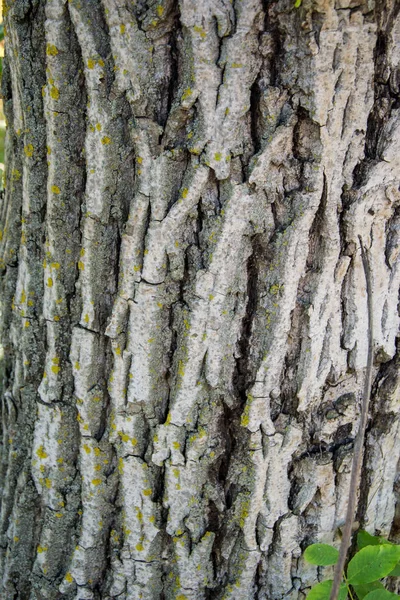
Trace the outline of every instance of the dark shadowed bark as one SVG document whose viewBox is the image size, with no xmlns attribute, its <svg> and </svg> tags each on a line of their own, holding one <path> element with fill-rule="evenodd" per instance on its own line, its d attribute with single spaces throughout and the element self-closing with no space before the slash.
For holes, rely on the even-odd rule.
<svg viewBox="0 0 400 600">
<path fill-rule="evenodd" d="M 2 86 L 7 119 L 6 190 L 0 206 L 1 241 L 2 381 L 0 558 L 1 598 L 25 600 L 201 600 L 301 600 L 321 574 L 300 557 L 310 541 L 337 542 L 345 513 L 351 461 L 367 359 L 367 299 L 358 236 L 369 250 L 375 327 L 373 389 L 357 518 L 368 530 L 400 540 L 399 475 L 399 351 L 395 348 L 399 328 L 400 148 L 400 4 L 394 0 L 303 0 L 299 8 L 290 0 L 136 0 L 6 0 L 6 56 Z"/>
</svg>

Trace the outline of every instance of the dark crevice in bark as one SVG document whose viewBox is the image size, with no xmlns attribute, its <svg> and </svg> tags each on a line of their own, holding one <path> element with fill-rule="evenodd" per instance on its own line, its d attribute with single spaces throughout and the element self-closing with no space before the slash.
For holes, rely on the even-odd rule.
<svg viewBox="0 0 400 600">
<path fill-rule="evenodd" d="M 393 111 L 398 109 L 400 101 L 399 71 L 398 67 L 396 72 L 388 71 L 388 36 L 394 25 L 400 11 L 399 3 L 394 2 L 392 7 L 386 5 L 381 0 L 376 7 L 376 14 L 379 26 L 374 54 L 375 66 L 374 93 L 374 104 L 369 115 L 365 140 L 365 156 L 356 166 L 353 175 L 353 189 L 358 189 L 367 182 L 369 171 L 374 165 L 382 160 L 381 152 L 385 141 L 386 127 L 392 116 Z"/>
<path fill-rule="evenodd" d="M 156 117 L 158 123 L 164 128 L 176 97 L 179 85 L 180 64 L 179 47 L 178 41 L 182 35 L 180 20 L 180 15 L 178 5 L 176 5 L 177 13 L 173 19 L 173 23 L 169 37 L 168 48 L 169 46 L 169 64 L 166 64 L 166 70 L 167 76 L 163 86 L 160 89 L 160 103 Z"/>
<path fill-rule="evenodd" d="M 376 441 L 390 432 L 398 422 L 399 418 L 390 408 L 392 399 L 398 387 L 400 360 L 400 338 L 398 337 L 396 353 L 394 357 L 386 363 L 382 363 L 372 385 L 370 406 L 371 420 L 368 424 L 365 447 L 365 452 L 361 476 L 361 480 L 363 484 L 360 489 L 360 497 L 357 511 L 356 520 L 363 526 L 365 522 L 370 494 L 371 489 L 368 483 L 372 480 L 371 473 L 371 466 L 374 463 L 372 454 Z"/>
<path fill-rule="evenodd" d="M 261 236 L 257 234 L 252 239 L 252 252 L 247 262 L 247 298 L 246 309 L 242 324 L 240 336 L 237 344 L 239 356 L 236 360 L 236 366 L 233 375 L 232 384 L 236 397 L 242 406 L 246 401 L 246 392 L 252 381 L 254 366 L 250 364 L 251 346 L 251 340 L 253 324 L 257 309 L 258 296 L 259 261 L 265 252 L 261 241 Z"/>
<path fill-rule="evenodd" d="M 261 149 L 262 145 L 261 143 L 262 135 L 260 131 L 259 123 L 260 117 L 259 111 L 260 111 L 261 86 L 260 77 L 257 77 L 255 81 L 251 87 L 250 94 L 250 109 L 251 123 L 250 127 L 251 131 L 251 136 L 253 144 L 254 149 L 254 153 L 258 153 Z"/>
</svg>

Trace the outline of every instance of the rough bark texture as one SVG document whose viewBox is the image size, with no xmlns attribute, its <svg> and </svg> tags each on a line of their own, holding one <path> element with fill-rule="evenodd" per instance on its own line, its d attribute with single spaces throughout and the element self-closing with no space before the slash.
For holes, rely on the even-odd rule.
<svg viewBox="0 0 400 600">
<path fill-rule="evenodd" d="M 338 542 L 348 489 L 349 473 L 367 356 L 367 303 L 358 236 L 370 250 L 375 326 L 374 388 L 367 436 L 358 517 L 368 530 L 400 540 L 399 437 L 399 353 L 397 349 L 400 227 L 399 168 L 400 4 L 394 0 L 304 0 L 297 9 L 291 0 L 157 0 L 7 0 L 3 91 L 8 124 L 6 193 L 0 208 L 3 345 L 0 548 L 1 598 L 27 600 L 302 599 L 321 573 L 300 558 L 310 541 Z"/>
</svg>

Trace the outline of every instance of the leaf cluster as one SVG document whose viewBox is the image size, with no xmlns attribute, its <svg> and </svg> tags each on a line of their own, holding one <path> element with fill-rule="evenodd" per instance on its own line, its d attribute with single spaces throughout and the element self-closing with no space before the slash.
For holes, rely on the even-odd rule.
<svg viewBox="0 0 400 600">
<path fill-rule="evenodd" d="M 339 600 L 345 600 L 349 598 L 353 600 L 389 600 L 400 597 L 388 591 L 380 580 L 388 576 L 400 576 L 400 546 L 394 544 L 381 537 L 371 535 L 365 531 L 359 531 L 357 538 L 357 544 L 358 550 L 348 564 L 347 571 L 343 576 L 344 581 L 340 585 Z M 329 544 L 320 544 L 316 543 L 307 547 L 304 553 L 305 560 L 313 565 L 324 566 L 336 564 L 339 554 L 338 550 Z M 307 600 L 329 600 L 333 580 L 325 580 L 312 588 L 307 596 Z"/>
</svg>

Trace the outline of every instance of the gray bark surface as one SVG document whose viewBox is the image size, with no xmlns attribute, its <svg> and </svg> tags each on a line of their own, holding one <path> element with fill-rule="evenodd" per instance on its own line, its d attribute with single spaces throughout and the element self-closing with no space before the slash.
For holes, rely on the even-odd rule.
<svg viewBox="0 0 400 600">
<path fill-rule="evenodd" d="M 306 545 L 316 541 L 340 544 L 368 352 L 367 297 L 358 236 L 369 250 L 374 312 L 374 367 L 370 417 L 366 435 L 358 520 L 369 531 L 400 541 L 399 464 L 399 391 L 400 173 L 400 4 L 394 0 L 305 0 L 296 8 L 292 0 L 156 0 L 7 0 L 5 5 L 6 53 L 2 85 L 7 123 L 5 193 L 0 206 L 1 338 L 3 344 L 0 467 L 0 598 L 24 600 L 301 600 L 324 573 L 301 558 Z"/>
</svg>

